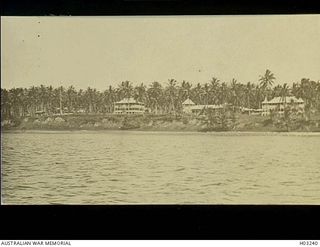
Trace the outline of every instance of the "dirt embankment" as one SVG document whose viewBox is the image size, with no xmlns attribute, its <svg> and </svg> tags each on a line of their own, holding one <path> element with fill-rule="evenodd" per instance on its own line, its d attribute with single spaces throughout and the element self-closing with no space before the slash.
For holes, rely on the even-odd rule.
<svg viewBox="0 0 320 247">
<path fill-rule="evenodd" d="M 131 129 L 138 130 L 167 131 L 198 131 L 205 127 L 205 125 L 201 120 L 195 119 L 172 116 L 120 116 L 84 115 L 72 116 L 67 116 L 36 117 L 28 117 L 20 119 L 10 120 L 5 120 L 0 123 L 3 129 L 33 130 L 127 130 Z"/>
<path fill-rule="evenodd" d="M 17 129 L 18 130 L 128 130 L 173 131 L 205 131 L 208 129 L 205 119 L 200 117 L 190 116 L 156 115 L 135 116 L 95 115 L 66 115 L 62 116 L 51 116 L 27 117 L 19 119 L 5 120 L 1 121 L 1 126 L 3 130 Z M 234 128 L 228 130 L 233 131 L 247 131 L 260 132 L 285 131 L 278 128 L 272 123 L 268 117 L 258 116 L 251 116 L 239 114 L 236 121 Z M 293 131 L 300 131 L 307 132 L 320 131 L 320 118 L 310 122 L 308 125 L 303 126 L 303 128 L 292 130 Z"/>
</svg>

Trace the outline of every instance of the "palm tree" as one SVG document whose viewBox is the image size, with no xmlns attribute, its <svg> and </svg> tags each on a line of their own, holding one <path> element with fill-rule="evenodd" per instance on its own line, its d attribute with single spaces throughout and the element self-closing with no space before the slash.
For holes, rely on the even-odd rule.
<svg viewBox="0 0 320 247">
<path fill-rule="evenodd" d="M 54 111 L 53 107 L 54 97 L 54 90 L 52 86 L 51 85 L 48 87 L 46 87 L 47 93 L 47 101 L 46 99 L 47 106 L 46 104 L 47 113 L 50 114 Z"/>
<path fill-rule="evenodd" d="M 192 86 L 192 84 L 184 80 L 183 80 L 179 89 L 179 93 L 181 101 L 182 100 L 184 100 L 190 97 L 191 90 Z"/>
<path fill-rule="evenodd" d="M 71 85 L 67 90 L 66 94 L 67 96 L 67 104 L 68 110 L 69 112 L 73 112 L 74 110 L 76 99 L 77 92 L 76 92 L 75 88 Z"/>
<path fill-rule="evenodd" d="M 177 81 L 174 79 L 169 79 L 168 82 L 168 86 L 166 88 L 166 94 L 170 101 L 170 112 L 175 113 L 176 111 L 176 104 L 175 100 L 177 96 L 177 92 L 176 83 Z"/>
<path fill-rule="evenodd" d="M 264 75 L 259 77 L 261 78 L 259 79 L 260 83 L 260 86 L 264 89 L 270 88 L 274 83 L 275 78 L 276 79 L 273 73 L 268 69 L 267 69 Z"/>
<path fill-rule="evenodd" d="M 11 117 L 19 115 L 18 114 L 18 102 L 19 98 L 18 91 L 17 92 L 16 88 L 13 88 L 9 90 L 9 94 L 12 96 L 9 98 L 10 102 L 10 107 L 11 105 L 10 109 L 11 109 L 10 115 Z"/>
<path fill-rule="evenodd" d="M 131 82 L 129 81 L 123 81 L 119 86 L 119 93 L 122 98 L 127 98 L 132 97 L 133 91 L 133 87 Z"/>
<path fill-rule="evenodd" d="M 317 82 L 316 91 L 317 96 L 316 100 L 317 104 L 317 109 L 319 113 L 320 111 L 320 81 Z"/>
<path fill-rule="evenodd" d="M 10 116 L 10 109 L 9 98 L 10 98 L 8 90 L 1 88 L 1 119 L 4 119 Z"/>
<path fill-rule="evenodd" d="M 201 104 L 202 100 L 201 102 L 201 97 L 202 87 L 200 83 L 197 83 L 196 88 L 195 86 L 192 90 L 191 88 L 191 92 L 194 96 L 193 98 L 195 101 L 195 103 L 200 104 Z"/>
<path fill-rule="evenodd" d="M 242 91 L 241 84 L 240 84 L 236 81 L 238 80 L 232 79 L 231 86 L 230 91 L 231 89 L 231 94 L 232 98 L 231 99 L 233 107 L 234 110 L 236 108 L 234 107 L 239 107 L 241 105 L 242 99 Z"/>
<path fill-rule="evenodd" d="M 134 97 L 137 101 L 141 102 L 145 102 L 146 100 L 146 87 L 142 82 L 140 85 L 135 87 L 134 90 Z"/>
<path fill-rule="evenodd" d="M 109 114 L 110 113 L 113 111 L 114 106 L 114 102 L 118 101 L 117 100 L 116 90 L 111 86 L 109 86 L 108 90 L 105 90 L 104 93 L 104 102 L 106 105 L 106 110 Z"/>
<path fill-rule="evenodd" d="M 269 98 L 271 88 L 274 83 L 275 78 L 276 79 L 273 73 L 268 69 L 267 69 L 264 75 L 259 78 L 261 89 L 262 87 L 262 93 L 264 94 Z"/>
<path fill-rule="evenodd" d="M 218 98 L 219 100 L 219 104 L 223 104 L 229 102 L 231 93 L 230 92 L 229 88 L 227 84 L 228 83 L 222 82 L 220 87 L 219 90 L 219 94 Z"/>
<path fill-rule="evenodd" d="M 31 116 L 34 116 L 35 114 L 38 102 L 38 92 L 36 87 L 32 86 L 27 92 L 28 104 L 28 110 Z"/>
<path fill-rule="evenodd" d="M 22 88 L 14 88 L 10 90 L 9 89 L 9 94 L 11 94 L 10 101 L 11 99 L 11 103 L 10 105 L 12 116 L 21 117 L 25 115 L 26 107 L 26 99 L 25 90 Z"/>
<path fill-rule="evenodd" d="M 63 115 L 63 104 L 64 96 L 63 98 L 64 94 L 64 89 L 62 85 L 60 88 L 59 86 L 59 107 L 60 115 Z"/>
<path fill-rule="evenodd" d="M 210 97 L 212 104 L 217 104 L 218 100 L 218 96 L 219 84 L 220 80 L 215 77 L 212 77 L 211 81 L 210 82 Z"/>
<path fill-rule="evenodd" d="M 312 102 L 311 104 L 312 93 L 313 95 L 312 91 L 310 79 L 303 78 L 302 80 L 301 78 L 300 86 L 297 87 L 295 91 L 295 92 L 297 96 L 302 98 L 305 102 L 306 109 L 308 112 L 311 108 Z"/>
<path fill-rule="evenodd" d="M 156 81 L 154 81 L 151 85 L 149 89 L 147 89 L 147 96 L 149 101 L 147 105 L 148 106 L 153 110 L 157 115 L 160 107 L 161 99 L 163 94 L 163 90 L 162 87 L 160 83 Z"/>
<path fill-rule="evenodd" d="M 281 92 L 283 88 L 281 85 L 278 85 L 274 87 L 272 91 L 272 98 L 276 97 L 280 97 L 281 96 Z"/>
<path fill-rule="evenodd" d="M 205 101 L 204 100 L 203 104 L 208 105 L 209 103 L 210 88 L 208 83 L 205 83 L 202 88 L 202 92 L 201 95 L 204 95 Z"/>
<path fill-rule="evenodd" d="M 39 92 L 40 108 L 41 111 L 47 112 L 47 108 L 46 110 L 48 98 L 47 92 L 47 88 L 43 85 L 40 85 Z"/>
<path fill-rule="evenodd" d="M 259 107 L 257 108 L 261 109 L 261 104 L 264 98 L 263 90 L 259 85 L 255 85 L 254 90 L 254 107 Z"/>
<path fill-rule="evenodd" d="M 286 107 L 286 99 L 289 94 L 289 89 L 287 83 L 283 84 L 283 85 L 280 92 L 281 101 L 284 102 L 284 106 Z"/>
<path fill-rule="evenodd" d="M 253 92 L 254 86 L 251 82 L 247 82 L 245 89 L 244 88 L 246 99 L 246 105 L 248 108 L 252 108 L 251 105 L 251 100 L 253 97 Z"/>
</svg>

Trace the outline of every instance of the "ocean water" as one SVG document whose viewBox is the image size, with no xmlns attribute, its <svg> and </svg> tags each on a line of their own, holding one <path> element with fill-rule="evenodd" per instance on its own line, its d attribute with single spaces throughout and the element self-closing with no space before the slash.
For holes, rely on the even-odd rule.
<svg viewBox="0 0 320 247">
<path fill-rule="evenodd" d="M 28 131 L 26 132 L 7 132 L 2 134 L 2 165 L 1 169 L 2 203 L 7 204 L 179 204 L 320 204 L 320 133 L 218 133 L 115 131 Z"/>
</svg>

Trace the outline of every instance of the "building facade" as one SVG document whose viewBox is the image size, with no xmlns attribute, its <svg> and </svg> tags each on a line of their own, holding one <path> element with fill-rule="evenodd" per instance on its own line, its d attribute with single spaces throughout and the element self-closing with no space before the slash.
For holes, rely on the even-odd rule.
<svg viewBox="0 0 320 247">
<path fill-rule="evenodd" d="M 294 108 L 299 112 L 301 113 L 304 112 L 304 108 L 305 106 L 304 102 L 301 98 L 297 99 L 296 97 L 292 96 L 288 96 L 286 97 L 276 97 L 272 99 L 269 102 L 265 97 L 265 99 L 262 103 L 262 115 L 267 115 L 271 113 L 269 112 L 273 110 L 279 112 L 281 112 L 280 113 L 284 111 L 285 107 L 289 106 Z"/>
<path fill-rule="evenodd" d="M 188 114 L 192 113 L 192 110 L 195 105 L 195 103 L 191 100 L 189 98 L 187 99 L 182 103 L 183 111 L 184 113 Z"/>
<path fill-rule="evenodd" d="M 221 105 L 197 105 L 192 101 L 189 98 L 183 102 L 182 105 L 183 109 L 183 113 L 190 114 L 198 114 L 202 113 L 205 109 L 209 109 L 218 110 L 223 108 L 223 106 Z"/>
<path fill-rule="evenodd" d="M 135 100 L 132 98 L 124 98 L 124 99 L 120 101 L 115 103 L 114 110 L 114 114 L 143 114 L 145 111 L 145 107 L 144 103 L 139 102 Z"/>
</svg>

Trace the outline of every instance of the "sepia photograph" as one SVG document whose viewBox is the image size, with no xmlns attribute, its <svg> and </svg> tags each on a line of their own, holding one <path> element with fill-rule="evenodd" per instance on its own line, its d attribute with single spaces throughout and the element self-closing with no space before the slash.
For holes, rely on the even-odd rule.
<svg viewBox="0 0 320 247">
<path fill-rule="evenodd" d="M 1 16 L 1 205 L 133 205 L 150 204 L 197 205 L 201 204 L 218 205 L 320 205 L 320 15 L 238 15 L 190 16 Z"/>
</svg>

